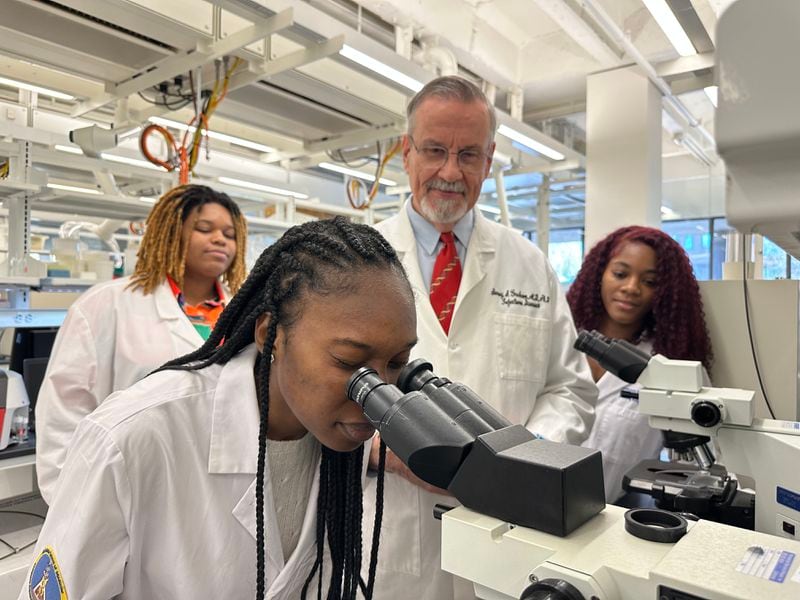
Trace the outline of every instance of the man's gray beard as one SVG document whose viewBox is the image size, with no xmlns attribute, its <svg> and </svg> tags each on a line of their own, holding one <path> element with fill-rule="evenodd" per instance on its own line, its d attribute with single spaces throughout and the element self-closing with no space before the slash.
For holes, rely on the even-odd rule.
<svg viewBox="0 0 800 600">
<path fill-rule="evenodd" d="M 462 199 L 458 201 L 443 201 L 436 203 L 429 201 L 426 193 L 420 200 L 420 211 L 423 217 L 432 223 L 447 224 L 452 224 L 458 222 L 468 211 L 466 199 Z"/>
</svg>

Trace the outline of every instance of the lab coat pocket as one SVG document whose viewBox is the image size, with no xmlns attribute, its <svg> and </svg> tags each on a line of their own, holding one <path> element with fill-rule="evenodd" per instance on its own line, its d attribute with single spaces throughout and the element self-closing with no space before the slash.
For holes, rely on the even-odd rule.
<svg viewBox="0 0 800 600">
<path fill-rule="evenodd" d="M 525 315 L 498 312 L 493 315 L 498 373 L 500 379 L 525 381 L 535 383 L 543 382 L 546 375 L 552 325 L 549 319 L 536 318 Z"/>
</svg>

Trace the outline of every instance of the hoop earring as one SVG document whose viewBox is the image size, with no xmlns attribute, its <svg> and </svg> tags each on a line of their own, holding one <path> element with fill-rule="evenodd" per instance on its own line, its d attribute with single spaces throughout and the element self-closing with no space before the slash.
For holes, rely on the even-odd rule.
<svg viewBox="0 0 800 600">
<path fill-rule="evenodd" d="M 271 353 L 270 356 L 270 363 L 273 363 L 275 359 L 274 354 L 275 353 Z"/>
</svg>

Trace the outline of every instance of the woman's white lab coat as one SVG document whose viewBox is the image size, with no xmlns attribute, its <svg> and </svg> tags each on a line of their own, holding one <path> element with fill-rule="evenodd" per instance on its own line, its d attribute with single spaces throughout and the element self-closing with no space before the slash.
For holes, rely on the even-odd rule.
<svg viewBox="0 0 800 600">
<path fill-rule="evenodd" d="M 180 308 L 166 280 L 149 295 L 128 288 L 129 277 L 91 287 L 72 305 L 58 333 L 36 404 L 37 464 L 38 483 L 43 497 L 48 504 L 52 502 L 59 473 L 65 460 L 67 448 L 78 423 L 112 393 L 128 387 L 168 360 L 188 353 L 201 346 L 204 341 Z"/>
<path fill-rule="evenodd" d="M 376 227 L 399 253 L 416 297 L 418 341 L 412 356 L 429 359 L 436 374 L 467 384 L 513 423 L 521 424 L 553 441 L 580 444 L 590 431 L 597 391 L 584 356 L 572 348 L 576 335 L 570 311 L 554 271 L 538 248 L 510 229 L 488 221 L 476 209 L 474 226 L 468 246 L 449 336 L 445 335 L 432 309 L 419 267 L 415 238 L 405 208 Z M 452 577 L 440 570 L 440 523 L 432 517 L 436 502 L 453 505 L 455 500 L 426 492 L 390 473 L 386 478 L 384 517 L 375 598 L 391 600 L 446 600 L 454 598 Z M 373 493 L 365 491 L 364 534 L 367 540 L 374 517 Z M 457 592 L 456 597 L 472 597 L 471 589 L 467 596 Z"/>
<path fill-rule="evenodd" d="M 256 350 L 253 344 L 223 366 L 216 365 L 196 372 L 168 371 L 152 375 L 127 390 L 113 395 L 79 425 L 68 455 L 59 487 L 39 538 L 35 555 L 50 547 L 69 598 L 85 600 L 136 599 L 252 598 L 255 591 L 255 476 L 257 463 L 258 411 L 253 372 Z M 266 571 L 269 599 L 297 600 L 316 556 L 315 533 L 319 478 L 317 465 L 298 545 L 285 564 L 269 482 L 265 492 Z M 35 580 L 23 589 L 19 600 L 28 599 L 29 587 Z"/>
</svg>

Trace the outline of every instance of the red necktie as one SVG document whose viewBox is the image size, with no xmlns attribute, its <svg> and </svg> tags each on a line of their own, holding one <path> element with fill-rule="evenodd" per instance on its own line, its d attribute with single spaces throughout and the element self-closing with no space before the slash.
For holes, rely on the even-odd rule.
<svg viewBox="0 0 800 600">
<path fill-rule="evenodd" d="M 462 273 L 454 236 L 451 232 L 441 233 L 440 239 L 444 244 L 436 258 L 433 271 L 430 289 L 430 300 L 434 311 L 445 333 L 449 333 L 449 329 L 456 300 Z"/>
</svg>

